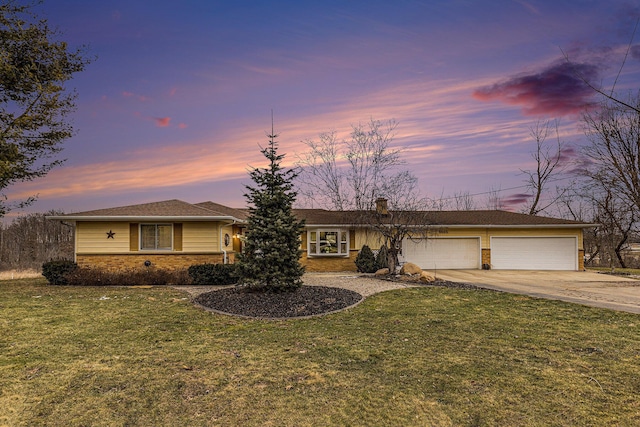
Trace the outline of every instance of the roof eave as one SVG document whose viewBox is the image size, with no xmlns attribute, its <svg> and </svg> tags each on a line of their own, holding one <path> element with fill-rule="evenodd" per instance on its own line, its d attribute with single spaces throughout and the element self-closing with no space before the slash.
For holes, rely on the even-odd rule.
<svg viewBox="0 0 640 427">
<path fill-rule="evenodd" d="M 457 224 L 451 225 L 443 224 L 409 225 L 412 227 L 420 227 L 459 228 L 590 228 L 600 226 L 597 224 L 578 223 L 580 224 L 523 224 L 513 225 L 491 224 Z M 330 227 L 334 228 L 345 227 L 368 227 L 373 224 L 357 223 L 329 224 L 318 224 L 308 223 L 304 226 L 308 228 Z M 386 226 L 395 226 L 391 224 L 379 224 Z M 405 224 L 401 224 L 401 226 L 408 226 Z"/>
<path fill-rule="evenodd" d="M 502 224 L 458 224 L 454 225 L 438 224 L 432 224 L 431 226 L 435 227 L 458 228 L 586 228 L 597 227 L 599 224 L 587 224 L 579 223 L 577 224 L 518 224 L 514 225 Z"/>
<path fill-rule="evenodd" d="M 242 223 L 245 221 L 232 216 L 178 216 L 174 215 L 170 216 L 137 216 L 133 215 L 129 216 L 100 216 L 65 215 L 61 216 L 48 216 L 45 218 L 50 220 L 71 221 L 75 222 L 80 221 L 95 222 L 99 221 L 122 222 L 196 222 L 219 221 L 227 221 L 237 223 Z"/>
</svg>

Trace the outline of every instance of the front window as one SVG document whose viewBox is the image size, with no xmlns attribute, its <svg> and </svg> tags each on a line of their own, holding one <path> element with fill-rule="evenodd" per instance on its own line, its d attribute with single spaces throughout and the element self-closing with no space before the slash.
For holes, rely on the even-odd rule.
<svg viewBox="0 0 640 427">
<path fill-rule="evenodd" d="M 142 224 L 140 227 L 140 250 L 172 250 L 172 224 Z"/>
<path fill-rule="evenodd" d="M 348 242 L 348 231 L 338 230 L 316 230 L 308 232 L 308 256 L 315 256 L 324 255 L 329 256 L 348 256 L 349 251 Z"/>
</svg>

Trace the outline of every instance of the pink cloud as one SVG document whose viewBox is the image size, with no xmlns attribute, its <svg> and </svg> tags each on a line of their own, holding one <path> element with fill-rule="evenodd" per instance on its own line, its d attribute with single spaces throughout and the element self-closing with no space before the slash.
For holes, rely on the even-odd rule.
<svg viewBox="0 0 640 427">
<path fill-rule="evenodd" d="M 170 123 L 171 118 L 169 117 L 164 117 L 160 118 L 154 118 L 155 122 L 157 127 L 168 127 Z"/>
<path fill-rule="evenodd" d="M 575 64 L 562 62 L 550 66 L 537 73 L 524 74 L 510 78 L 508 80 L 475 90 L 472 96 L 476 99 L 482 101 L 500 101 L 510 105 L 522 106 L 522 114 L 529 115 L 561 116 L 578 114 L 593 104 L 591 99 L 596 93 L 582 80 L 597 81 L 598 69 L 595 65 L 585 63 Z"/>
<path fill-rule="evenodd" d="M 261 165 L 264 159 L 256 148 L 246 158 L 237 162 L 219 162 L 220 156 L 232 159 L 237 152 L 237 141 L 232 138 L 212 151 L 207 145 L 209 141 L 200 141 L 194 144 L 161 147 L 151 152 L 146 149 L 130 152 L 130 160 L 104 162 L 75 166 L 68 166 L 54 170 L 47 175 L 46 181 L 32 181 L 13 186 L 9 198 L 13 200 L 23 199 L 37 193 L 41 193 L 41 199 L 48 199 L 65 196 L 84 195 L 99 192 L 113 194 L 144 190 L 151 188 L 174 188 L 178 186 L 245 178 L 247 174 L 247 162 Z M 139 157 L 144 154 L 147 168 L 140 168 Z M 218 164 L 217 168 L 211 168 L 212 163 Z M 177 167 L 177 165 L 188 165 L 185 167 Z"/>
<path fill-rule="evenodd" d="M 185 129 L 189 126 L 187 124 L 183 123 L 179 123 L 178 126 L 181 129 Z"/>
<path fill-rule="evenodd" d="M 132 114 L 137 118 L 146 121 L 153 121 L 156 127 L 160 127 L 163 128 L 171 126 L 171 117 L 165 116 L 167 117 L 152 117 L 146 116 L 137 111 Z M 186 127 L 186 125 L 182 123 L 177 126 L 182 129 Z"/>
</svg>

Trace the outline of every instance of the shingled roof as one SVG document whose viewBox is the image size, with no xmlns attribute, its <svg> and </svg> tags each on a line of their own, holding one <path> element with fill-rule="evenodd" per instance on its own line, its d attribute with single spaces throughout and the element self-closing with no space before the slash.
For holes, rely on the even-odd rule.
<svg viewBox="0 0 640 427">
<path fill-rule="evenodd" d="M 509 226 L 567 226 L 571 227 L 582 226 L 592 226 L 592 224 L 586 224 L 576 221 L 523 214 L 497 210 L 471 210 L 469 211 L 426 211 L 416 212 L 415 218 L 418 218 L 426 224 L 430 225 L 451 227 L 460 226 L 486 226 L 490 227 Z M 295 209 L 294 214 L 300 219 L 305 219 L 307 225 L 355 225 L 370 222 L 365 218 L 374 216 L 373 212 L 353 211 L 330 211 L 319 209 Z M 390 223 L 399 218 L 409 220 L 415 215 L 391 211 L 387 218 Z M 381 218 L 375 218 L 375 222 Z"/>
<path fill-rule="evenodd" d="M 206 209 L 210 211 L 218 213 L 224 215 L 232 216 L 239 219 L 244 220 L 247 218 L 248 214 L 246 209 L 239 209 L 233 208 L 223 205 L 209 201 L 205 202 L 202 202 L 195 205 Z"/>
<path fill-rule="evenodd" d="M 226 220 L 240 222 L 245 222 L 248 215 L 248 209 L 237 209 L 209 201 L 193 204 L 174 199 L 165 201 L 95 210 L 49 217 L 50 219 L 95 221 L 102 220 L 138 221 L 143 220 L 166 220 L 179 221 L 183 220 L 202 221 Z M 445 227 L 520 227 L 527 226 L 566 227 L 588 227 L 594 225 L 575 221 L 495 210 L 472 210 L 470 211 L 439 211 L 419 212 L 418 217 L 425 221 L 425 225 L 431 225 Z M 363 218 L 374 213 L 358 211 L 332 211 L 321 209 L 294 209 L 293 213 L 299 219 L 304 219 L 308 226 L 336 226 L 340 225 L 349 226 L 365 225 Z M 388 217 L 391 224 L 396 216 L 392 210 Z"/>
<path fill-rule="evenodd" d="M 221 220 L 225 219 L 230 220 L 242 221 L 245 218 L 239 218 L 235 216 L 230 212 L 223 212 L 211 210 L 204 207 L 174 199 L 165 201 L 133 205 L 95 210 L 54 216 L 49 219 L 72 220 L 172 220 L 188 219 L 197 220 Z"/>
<path fill-rule="evenodd" d="M 586 224 L 576 221 L 554 218 L 532 215 L 511 212 L 499 210 L 472 210 L 470 211 L 435 211 L 429 212 L 428 217 L 432 225 L 451 226 L 507 226 L 530 225 L 534 226 L 539 225 L 551 225 L 586 226 L 591 224 Z"/>
</svg>

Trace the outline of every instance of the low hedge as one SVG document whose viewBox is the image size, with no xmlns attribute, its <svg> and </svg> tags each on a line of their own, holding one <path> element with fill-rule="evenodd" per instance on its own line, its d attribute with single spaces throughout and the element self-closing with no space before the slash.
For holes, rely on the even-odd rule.
<svg viewBox="0 0 640 427">
<path fill-rule="evenodd" d="M 66 275 L 67 280 L 69 285 L 76 286 L 116 286 L 167 285 L 185 285 L 191 282 L 185 270 L 168 270 L 152 268 L 125 270 L 114 272 L 91 268 L 80 267 Z"/>
<path fill-rule="evenodd" d="M 110 271 L 94 268 L 80 267 L 72 261 L 51 261 L 43 264 L 43 276 L 53 285 L 90 286 L 118 286 L 153 285 L 227 285 L 236 284 L 239 280 L 236 264 L 202 264 L 192 265 L 188 269 L 176 270 L 169 270 L 154 268 L 142 268 L 117 271 Z"/>
<path fill-rule="evenodd" d="M 67 285 L 68 283 L 67 275 L 77 270 L 78 266 L 75 262 L 68 260 L 55 260 L 46 262 L 42 266 L 42 274 L 51 285 Z"/>
<path fill-rule="evenodd" d="M 239 279 L 236 264 L 213 264 L 207 263 L 193 265 L 188 268 L 188 273 L 193 285 L 227 285 L 236 284 Z"/>
</svg>

